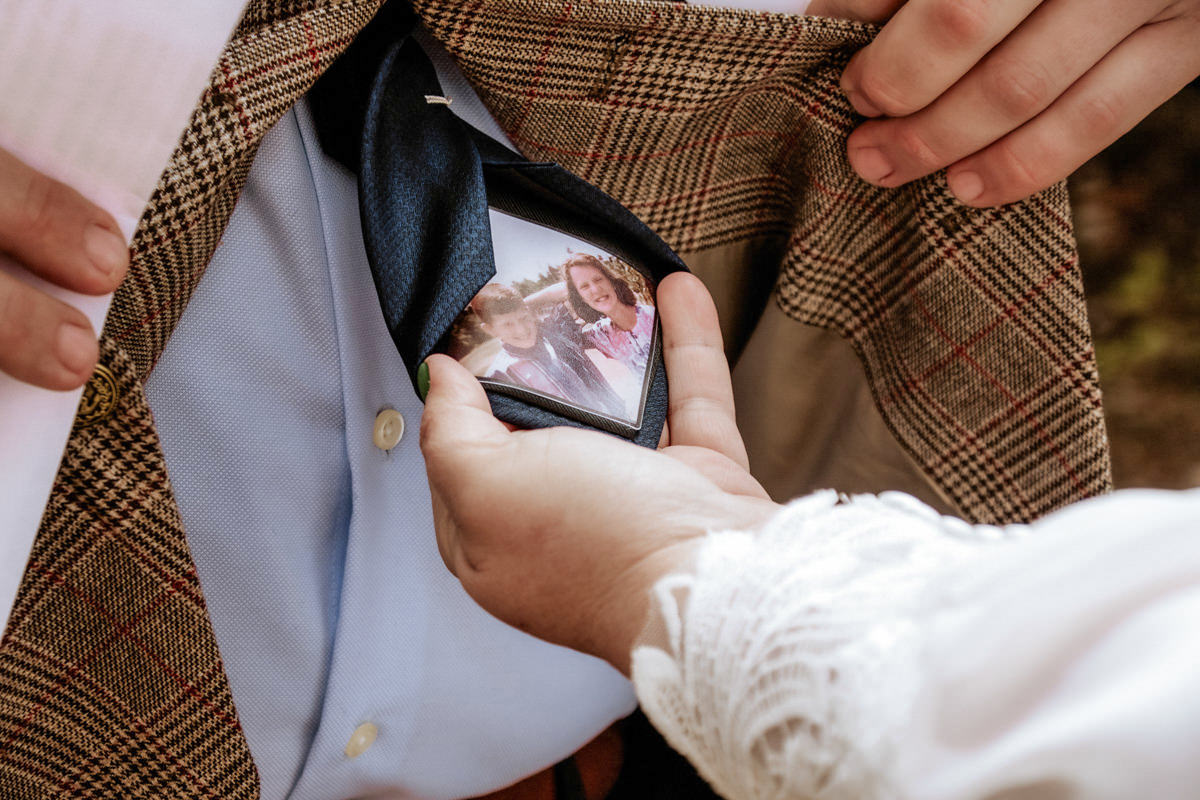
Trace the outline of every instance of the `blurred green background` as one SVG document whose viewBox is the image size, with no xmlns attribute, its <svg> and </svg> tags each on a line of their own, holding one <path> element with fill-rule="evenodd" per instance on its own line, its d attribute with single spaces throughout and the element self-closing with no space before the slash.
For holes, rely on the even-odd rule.
<svg viewBox="0 0 1200 800">
<path fill-rule="evenodd" d="M 1119 488 L 1142 486 L 1181 488 L 1200 486 L 1200 84 L 1198 80 L 1075 174 L 1070 181 L 1076 228 L 1112 447 L 1115 484 Z"/>
</svg>

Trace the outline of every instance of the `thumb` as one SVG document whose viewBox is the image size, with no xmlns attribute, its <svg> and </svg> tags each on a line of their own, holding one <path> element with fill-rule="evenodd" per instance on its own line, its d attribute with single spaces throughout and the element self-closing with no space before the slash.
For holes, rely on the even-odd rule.
<svg viewBox="0 0 1200 800">
<path fill-rule="evenodd" d="M 421 448 L 432 476 L 436 467 L 445 461 L 447 467 L 454 468 L 460 456 L 468 456 L 467 451 L 478 445 L 492 441 L 500 442 L 508 435 L 507 428 L 492 415 L 486 394 L 478 380 L 450 356 L 436 354 L 429 357 L 425 363 L 428 370 L 430 384 L 421 424 Z"/>
<path fill-rule="evenodd" d="M 440 354 L 433 354 L 427 359 L 424 365 L 428 371 L 430 385 L 425 401 L 427 406 L 444 404 L 469 406 L 490 413 L 490 408 L 486 395 L 479 381 L 460 364 L 451 357 Z"/>
</svg>

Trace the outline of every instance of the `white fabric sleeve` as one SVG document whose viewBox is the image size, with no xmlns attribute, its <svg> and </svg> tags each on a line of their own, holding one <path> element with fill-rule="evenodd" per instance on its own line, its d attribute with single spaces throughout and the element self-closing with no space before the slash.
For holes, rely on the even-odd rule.
<svg viewBox="0 0 1200 800">
<path fill-rule="evenodd" d="M 1193 798 L 1200 783 L 1200 493 L 1128 491 L 1079 504 L 1027 527 L 976 527 L 938 514 L 905 494 L 842 498 L 825 491 L 791 503 L 761 531 L 710 533 L 689 573 L 669 576 L 655 586 L 653 620 L 632 658 L 633 681 L 646 715 L 720 793 L 731 800 L 767 798 L 873 798 L 1063 800 L 1070 798 Z"/>
</svg>

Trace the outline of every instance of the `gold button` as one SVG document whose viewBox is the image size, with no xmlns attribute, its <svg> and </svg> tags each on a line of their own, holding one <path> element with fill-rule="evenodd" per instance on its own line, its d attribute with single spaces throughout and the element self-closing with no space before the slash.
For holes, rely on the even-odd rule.
<svg viewBox="0 0 1200 800">
<path fill-rule="evenodd" d="M 369 749 L 376 739 L 378 734 L 378 729 L 376 725 L 368 722 L 360 725 L 355 729 L 345 748 L 345 755 L 352 759 L 357 757 Z"/>
<path fill-rule="evenodd" d="M 373 439 L 375 446 L 384 451 L 388 451 L 394 448 L 402 438 L 405 428 L 405 421 L 401 413 L 393 409 L 387 408 L 379 412 L 374 423 Z"/>
<path fill-rule="evenodd" d="M 116 375 L 104 365 L 97 365 L 85 387 L 77 413 L 78 423 L 82 426 L 88 426 L 105 419 L 110 416 L 116 406 L 120 396 Z"/>
</svg>

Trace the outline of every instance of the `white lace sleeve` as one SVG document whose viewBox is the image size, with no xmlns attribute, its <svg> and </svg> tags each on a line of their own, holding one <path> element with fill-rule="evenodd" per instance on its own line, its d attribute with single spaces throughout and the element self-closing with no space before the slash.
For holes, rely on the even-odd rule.
<svg viewBox="0 0 1200 800">
<path fill-rule="evenodd" d="M 1143 788 L 1182 786 L 1200 778 L 1200 679 L 1200 644 L 1194 644 L 1200 593 L 1200 493 L 1151 513 L 1138 500 L 1060 516 L 1036 530 L 974 526 L 938 514 L 905 494 L 850 498 L 824 491 L 788 505 L 763 531 L 710 533 L 690 573 L 666 577 L 655 588 L 655 618 L 633 655 L 632 675 L 643 709 L 671 744 L 687 756 L 720 794 L 733 800 L 777 798 L 990 798 L 1021 787 L 1020 798 L 1117 797 L 1128 783 L 1109 777 L 1113 755 Z M 1189 614 L 1191 634 L 1168 639 L 1179 652 L 1111 651 L 1110 644 L 1131 633 L 1127 623 L 1163 585 L 1178 588 L 1175 627 Z M 1191 743 L 1166 785 L 1160 748 L 1139 738 L 1166 741 L 1173 722 L 1159 724 L 1163 715 L 1184 719 Z M 1130 675 L 1157 688 L 1133 717 L 1114 706 L 1110 720 L 1094 701 L 1112 702 L 1114 684 L 1124 687 Z M 1148 512 L 1163 521 L 1155 539 L 1174 554 L 1144 556 L 1146 538 L 1136 528 Z M 1062 692 L 1062 676 L 1074 668 L 1088 677 L 1082 695 Z M 1130 724 L 1157 729 L 1130 733 Z M 1176 691 L 1189 697 L 1180 711 Z"/>
</svg>

